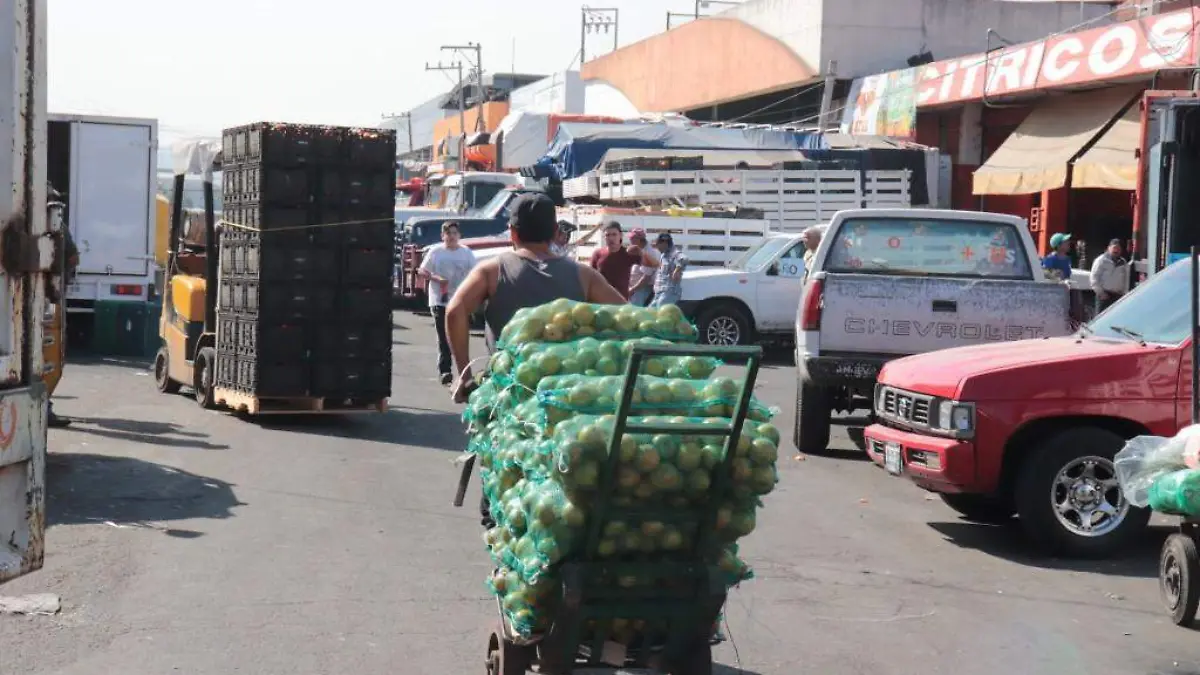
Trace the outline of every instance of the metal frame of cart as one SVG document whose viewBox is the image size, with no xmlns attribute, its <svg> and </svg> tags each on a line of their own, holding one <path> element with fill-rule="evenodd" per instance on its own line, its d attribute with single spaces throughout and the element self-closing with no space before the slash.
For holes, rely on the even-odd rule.
<svg viewBox="0 0 1200 675">
<path fill-rule="evenodd" d="M 550 631 L 539 639 L 524 642 L 512 633 L 501 611 L 499 627 L 490 635 L 486 663 L 488 675 L 523 675 L 530 668 L 553 675 L 601 671 L 616 672 L 665 672 L 675 675 L 711 675 L 713 632 L 726 598 L 726 588 L 718 568 L 705 562 L 705 552 L 711 550 L 719 506 L 732 489 L 732 459 L 744 426 L 762 357 L 760 347 L 637 346 L 633 349 L 625 375 L 623 391 L 609 443 L 607 464 L 603 464 L 598 496 L 590 511 L 584 552 L 562 564 L 562 603 Z M 620 441 L 626 433 L 725 437 L 724 456 L 715 470 L 709 501 L 699 510 L 619 508 L 612 501 L 620 455 Z M 654 356 L 709 357 L 744 363 L 745 373 L 731 420 L 723 424 L 640 423 L 629 420 L 636 382 L 645 359 Z M 674 524 L 697 523 L 697 536 L 692 550 L 682 559 L 615 562 L 602 558 L 597 552 L 605 522 L 613 518 L 630 521 L 652 519 Z M 666 621 L 666 630 L 645 635 L 628 650 L 605 643 L 606 630 L 594 631 L 594 639 L 584 640 L 584 629 L 591 621 L 599 629 L 617 619 Z M 645 577 L 682 580 L 686 583 L 672 588 L 619 588 L 596 582 L 632 574 Z M 461 504 L 462 485 L 456 502 Z"/>
</svg>

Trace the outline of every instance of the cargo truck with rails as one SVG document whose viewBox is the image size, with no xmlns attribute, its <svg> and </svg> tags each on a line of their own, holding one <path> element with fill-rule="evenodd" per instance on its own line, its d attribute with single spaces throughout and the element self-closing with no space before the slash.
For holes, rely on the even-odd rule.
<svg viewBox="0 0 1200 675">
<path fill-rule="evenodd" d="M 10 188 L 0 191 L 0 297 L 0 476 L 0 584 L 43 567 L 46 518 L 45 472 L 47 441 L 47 394 L 43 376 L 46 366 L 42 350 L 49 278 L 61 257 L 62 233 L 51 231 L 47 212 L 46 137 L 46 44 L 47 0 L 3 3 L 5 14 L 0 20 L 0 70 L 8 74 L 7 89 L 0 98 L 0 184 Z"/>
</svg>

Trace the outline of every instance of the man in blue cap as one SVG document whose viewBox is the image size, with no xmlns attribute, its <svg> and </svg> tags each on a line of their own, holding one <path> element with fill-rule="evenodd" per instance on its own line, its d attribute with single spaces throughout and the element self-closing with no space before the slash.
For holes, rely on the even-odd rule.
<svg viewBox="0 0 1200 675">
<path fill-rule="evenodd" d="M 1067 233 L 1056 233 L 1050 239 L 1050 245 L 1052 252 L 1043 259 L 1042 266 L 1047 273 L 1047 277 L 1062 280 L 1069 280 L 1072 272 L 1072 262 L 1069 254 L 1072 244 L 1071 235 Z"/>
</svg>

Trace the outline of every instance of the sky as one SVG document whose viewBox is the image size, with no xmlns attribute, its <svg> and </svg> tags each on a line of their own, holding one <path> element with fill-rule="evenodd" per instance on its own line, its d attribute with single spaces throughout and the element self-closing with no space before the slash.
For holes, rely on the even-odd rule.
<svg viewBox="0 0 1200 675">
<path fill-rule="evenodd" d="M 378 123 L 384 114 L 403 112 L 450 88 L 449 73 L 426 72 L 425 63 L 450 63 L 454 54 L 438 49 L 445 44 L 481 43 L 484 71 L 548 74 L 569 68 L 579 51 L 581 4 L 572 0 L 335 0 L 50 0 L 48 32 L 49 111 L 157 118 L 160 124 L 160 143 L 173 136 L 216 135 L 223 128 L 262 120 L 368 126 Z M 619 42 L 624 45 L 663 31 L 667 12 L 694 12 L 693 0 L 595 0 L 592 5 L 619 8 Z M 611 49 L 613 37 L 602 33 L 588 37 L 589 58 Z"/>
</svg>

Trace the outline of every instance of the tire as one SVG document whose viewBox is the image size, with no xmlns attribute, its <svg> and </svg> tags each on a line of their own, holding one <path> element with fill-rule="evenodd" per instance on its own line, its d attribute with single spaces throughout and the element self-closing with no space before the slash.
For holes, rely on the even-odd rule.
<svg viewBox="0 0 1200 675">
<path fill-rule="evenodd" d="M 798 378 L 795 408 L 794 443 L 798 451 L 808 454 L 822 455 L 827 453 L 830 438 L 831 416 L 831 405 L 828 390 Z"/>
<path fill-rule="evenodd" d="M 181 384 L 171 379 L 169 375 L 169 353 L 166 347 L 164 346 L 157 351 L 154 362 L 154 375 L 157 389 L 160 393 L 169 394 L 175 394 L 180 392 Z"/>
<path fill-rule="evenodd" d="M 211 347 L 203 347 L 198 353 L 195 361 L 193 370 L 195 398 L 197 402 L 202 408 L 209 410 L 216 408 L 213 390 L 213 380 L 215 364 L 215 350 Z"/>
<path fill-rule="evenodd" d="M 1019 471 L 1014 493 L 1014 500 L 1022 528 L 1033 542 L 1048 553 L 1087 558 L 1107 557 L 1121 550 L 1132 537 L 1143 531 L 1149 520 L 1150 511 L 1131 507 L 1121 493 L 1112 465 L 1113 456 L 1126 442 L 1121 436 L 1101 428 L 1083 427 L 1060 432 L 1031 449 Z"/>
<path fill-rule="evenodd" d="M 1196 616 L 1197 610 L 1200 605 L 1200 559 L 1195 540 L 1184 534 L 1176 533 L 1168 537 L 1161 552 L 1159 570 L 1159 582 L 1162 599 L 1175 624 L 1179 626 L 1191 625 Z"/>
<path fill-rule="evenodd" d="M 967 494 L 939 494 L 945 504 L 958 513 L 967 521 L 985 524 L 1001 524 L 1010 521 L 1015 514 L 1015 510 L 1011 505 L 998 500 L 981 495 Z"/>
<path fill-rule="evenodd" d="M 505 640 L 502 631 L 496 631 L 490 636 L 486 664 L 487 675 L 525 675 L 532 662 L 529 649 L 524 647 L 519 647 Z"/>
<path fill-rule="evenodd" d="M 703 344 L 715 346 L 730 346 L 751 344 L 752 338 L 752 331 L 750 319 L 742 309 L 733 303 L 723 302 L 704 308 L 698 313 L 696 323 L 699 335 L 699 341 Z"/>
</svg>

